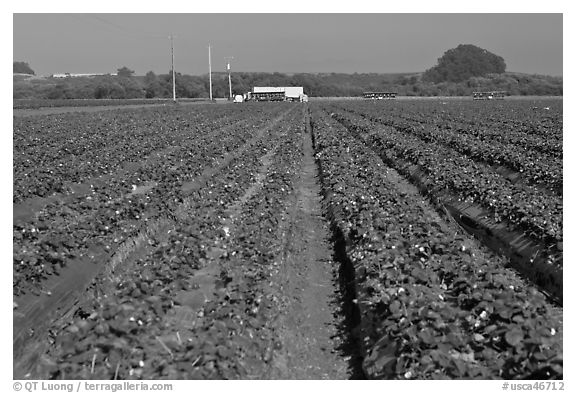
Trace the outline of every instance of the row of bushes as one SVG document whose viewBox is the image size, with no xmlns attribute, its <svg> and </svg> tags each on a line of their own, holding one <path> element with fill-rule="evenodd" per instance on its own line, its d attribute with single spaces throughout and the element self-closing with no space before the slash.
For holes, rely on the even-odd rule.
<svg viewBox="0 0 576 393">
<path fill-rule="evenodd" d="M 232 78 L 233 94 L 240 94 L 251 90 L 253 86 L 303 86 L 306 94 L 317 97 L 348 97 L 361 96 L 364 91 L 393 91 L 405 96 L 467 96 L 478 90 L 505 90 L 511 95 L 563 95 L 563 77 L 555 77 L 508 73 L 487 75 L 483 77 L 472 77 L 462 82 L 444 82 L 436 83 L 423 81 L 419 74 L 297 74 L 289 75 L 278 73 L 233 73 Z M 150 72 L 144 76 L 101 76 L 57 79 L 53 78 L 27 78 L 22 76 L 14 77 L 13 99 L 105 99 L 168 98 L 172 97 L 172 79 L 171 74 L 156 75 Z M 200 76 L 176 74 L 176 96 L 182 98 L 208 98 L 210 89 L 207 75 Z M 213 74 L 213 84 L 212 88 L 214 97 L 228 97 L 229 91 L 227 74 Z"/>
</svg>

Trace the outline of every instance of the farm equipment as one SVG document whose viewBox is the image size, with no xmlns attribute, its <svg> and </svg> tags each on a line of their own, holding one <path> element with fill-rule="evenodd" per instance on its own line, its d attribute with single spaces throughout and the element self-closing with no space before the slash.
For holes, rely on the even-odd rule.
<svg viewBox="0 0 576 393">
<path fill-rule="evenodd" d="M 504 91 L 485 91 L 481 92 L 473 92 L 473 99 L 476 100 L 481 100 L 504 99 L 506 92 Z"/>
<path fill-rule="evenodd" d="M 364 92 L 362 96 L 366 99 L 376 99 L 380 100 L 385 99 L 395 99 L 397 94 L 396 92 Z"/>
<path fill-rule="evenodd" d="M 253 87 L 252 92 L 250 92 L 250 100 L 259 101 L 284 101 L 303 102 L 307 102 L 308 98 L 303 91 L 303 87 L 290 86 L 288 87 Z"/>
</svg>

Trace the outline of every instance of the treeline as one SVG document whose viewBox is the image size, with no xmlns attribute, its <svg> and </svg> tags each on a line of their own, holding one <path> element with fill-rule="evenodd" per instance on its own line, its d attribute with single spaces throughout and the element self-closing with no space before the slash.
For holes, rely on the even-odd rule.
<svg viewBox="0 0 576 393">
<path fill-rule="evenodd" d="M 351 74 L 331 73 L 317 74 L 251 73 L 237 72 L 232 74 L 232 86 L 233 94 L 241 94 L 249 91 L 255 86 L 303 86 L 305 93 L 312 97 L 351 97 L 360 96 L 367 91 L 383 91 L 396 92 L 400 95 L 411 96 L 465 96 L 479 90 L 505 90 L 511 95 L 563 95 L 563 78 L 559 77 L 513 73 L 496 73 L 483 76 L 474 76 L 458 82 L 451 81 L 435 82 L 422 77 L 422 74 Z M 134 76 L 129 73 L 125 74 L 88 77 L 48 78 L 14 75 L 13 98 L 18 99 L 28 98 L 43 99 L 120 99 L 143 98 L 172 98 L 172 77 L 170 73 L 157 75 L 149 71 L 145 76 Z M 176 96 L 182 98 L 209 98 L 209 75 L 195 76 L 176 73 Z M 216 73 L 212 75 L 213 87 L 213 97 L 227 97 L 229 93 L 227 73 Z"/>
</svg>

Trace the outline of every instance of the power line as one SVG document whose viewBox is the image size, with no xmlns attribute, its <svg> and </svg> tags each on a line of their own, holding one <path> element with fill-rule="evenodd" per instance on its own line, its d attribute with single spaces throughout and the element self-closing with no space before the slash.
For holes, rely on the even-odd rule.
<svg viewBox="0 0 576 393">
<path fill-rule="evenodd" d="M 124 26 L 111 21 L 95 14 L 81 14 L 81 16 L 96 21 L 101 24 L 104 24 L 111 27 L 127 36 L 143 39 L 166 39 L 166 35 L 162 35 L 143 31 L 136 31 L 133 29 L 128 29 Z M 172 34 L 168 37 L 171 42 L 171 53 L 173 81 L 173 97 L 175 101 L 175 85 L 174 54 L 174 44 L 173 40 L 176 36 Z M 186 43 L 190 43 L 193 42 L 183 37 L 179 37 L 180 41 Z M 209 76 L 211 80 L 211 65 L 209 65 Z M 229 85 L 231 90 L 231 84 Z"/>
<path fill-rule="evenodd" d="M 229 81 L 229 95 L 230 99 L 232 99 L 232 95 L 231 78 L 231 71 L 230 60 L 234 59 L 234 57 L 232 56 L 228 56 L 223 58 L 226 60 L 227 60 L 228 81 Z"/>
<path fill-rule="evenodd" d="M 212 78 L 211 59 L 211 46 L 209 43 L 208 48 L 209 74 L 209 86 L 210 100 L 211 102 L 213 98 L 212 91 Z"/>
<path fill-rule="evenodd" d="M 173 95 L 173 101 L 176 102 L 176 95 L 175 78 L 174 59 L 174 49 L 173 40 L 174 36 L 172 34 L 170 35 L 171 47 L 172 69 L 172 75 Z"/>
</svg>

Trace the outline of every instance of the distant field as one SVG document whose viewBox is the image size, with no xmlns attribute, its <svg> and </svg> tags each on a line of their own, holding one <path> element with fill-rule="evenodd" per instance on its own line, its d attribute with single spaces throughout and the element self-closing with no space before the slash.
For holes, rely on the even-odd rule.
<svg viewBox="0 0 576 393">
<path fill-rule="evenodd" d="M 115 106 L 138 105 L 161 104 L 171 103 L 173 99 L 165 98 L 154 98 L 150 99 L 13 99 L 13 109 L 33 109 L 53 107 L 75 107 L 98 106 Z M 208 99 L 195 99 L 185 98 L 183 99 L 178 99 L 178 102 L 201 102 L 208 101 Z"/>
<path fill-rule="evenodd" d="M 397 96 L 394 100 L 472 100 L 472 96 Z M 551 99 L 560 100 L 564 97 L 560 96 L 525 96 L 517 95 L 515 96 L 507 96 L 504 100 L 549 100 Z M 364 100 L 364 97 L 309 97 L 309 101 L 322 101 L 345 100 Z M 383 102 L 389 101 L 394 101 L 392 100 L 373 100 Z"/>
<path fill-rule="evenodd" d="M 154 98 L 150 99 L 13 99 L 13 109 L 25 110 L 29 109 L 52 108 L 75 107 L 95 107 L 112 106 L 117 107 L 168 104 L 172 104 L 172 99 L 168 98 Z M 398 96 L 395 100 L 401 101 L 406 100 L 472 100 L 472 96 L 435 96 L 431 97 L 411 96 Z M 562 96 L 508 96 L 504 100 L 539 100 L 562 99 Z M 335 101 L 342 100 L 355 101 L 364 100 L 364 97 L 309 97 L 310 101 Z M 195 99 L 187 98 L 178 98 L 176 102 L 183 103 L 197 103 L 208 102 L 209 100 L 205 98 L 199 98 Z M 218 103 L 227 103 L 227 99 L 214 99 Z M 391 100 L 376 100 L 379 102 L 385 102 Z"/>
</svg>

